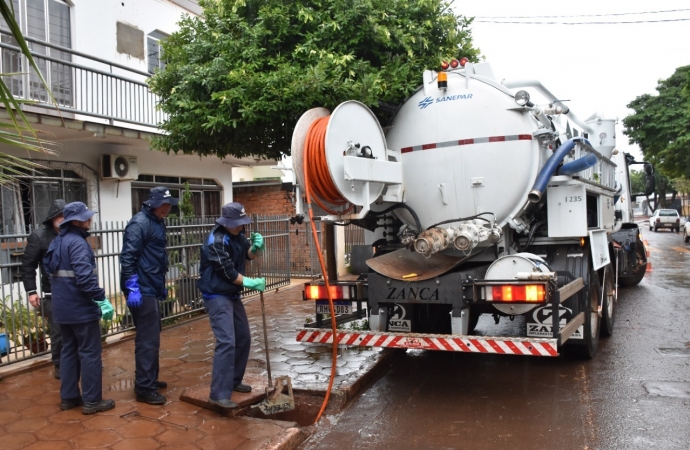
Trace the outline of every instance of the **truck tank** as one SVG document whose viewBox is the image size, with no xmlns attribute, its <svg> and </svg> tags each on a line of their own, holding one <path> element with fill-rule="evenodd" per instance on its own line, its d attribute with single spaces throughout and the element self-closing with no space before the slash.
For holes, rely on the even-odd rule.
<svg viewBox="0 0 690 450">
<path fill-rule="evenodd" d="M 512 93 L 502 86 L 487 79 L 471 78 L 452 72 L 448 73 L 447 89 L 438 89 L 434 72 L 426 72 L 424 86 L 406 101 L 392 122 L 386 134 L 388 148 L 400 153 L 405 187 L 405 202 L 417 212 L 423 228 L 441 222 L 488 212 L 494 213 L 497 225 L 502 228 L 522 207 L 540 169 L 549 155 L 533 135 L 539 124 L 515 103 Z M 405 211 L 395 211 L 409 226 L 414 224 L 411 215 Z"/>
</svg>

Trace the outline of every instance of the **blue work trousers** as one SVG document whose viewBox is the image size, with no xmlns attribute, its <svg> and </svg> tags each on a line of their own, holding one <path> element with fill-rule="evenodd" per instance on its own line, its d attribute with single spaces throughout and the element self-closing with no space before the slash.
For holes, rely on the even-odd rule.
<svg viewBox="0 0 690 450">
<path fill-rule="evenodd" d="M 245 309 L 240 297 L 231 298 L 224 296 L 216 296 L 211 299 L 205 299 L 204 304 L 209 316 L 211 327 L 216 339 L 215 352 L 213 362 L 210 398 L 214 400 L 230 399 L 234 388 L 242 382 L 249 357 L 251 338 L 251 334 Z"/>
<path fill-rule="evenodd" d="M 135 394 L 142 396 L 157 390 L 156 383 L 159 373 L 159 358 L 161 323 L 159 308 L 159 301 L 154 297 L 143 297 L 140 307 L 130 309 L 136 330 L 135 343 Z"/>
<path fill-rule="evenodd" d="M 99 321 L 92 321 L 87 323 L 77 324 L 59 324 L 62 336 L 62 347 L 60 355 L 60 397 L 64 400 L 82 398 L 84 402 L 97 402 L 102 400 L 102 356 L 101 332 Z M 80 394 L 79 383 L 81 377 L 82 394 Z"/>
</svg>

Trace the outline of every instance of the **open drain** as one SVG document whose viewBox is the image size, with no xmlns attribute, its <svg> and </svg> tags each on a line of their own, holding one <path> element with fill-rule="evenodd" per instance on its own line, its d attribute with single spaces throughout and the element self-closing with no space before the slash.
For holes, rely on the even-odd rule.
<svg viewBox="0 0 690 450">
<path fill-rule="evenodd" d="M 290 411 L 269 415 L 263 414 L 259 408 L 247 408 L 239 412 L 238 415 L 256 418 L 296 422 L 299 426 L 308 426 L 313 424 L 324 400 L 324 393 L 304 392 L 298 392 L 294 392 L 295 408 Z"/>
</svg>

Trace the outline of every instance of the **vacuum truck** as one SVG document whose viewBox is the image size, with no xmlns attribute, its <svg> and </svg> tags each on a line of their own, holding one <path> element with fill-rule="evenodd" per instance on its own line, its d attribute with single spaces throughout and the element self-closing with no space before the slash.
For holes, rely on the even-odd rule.
<svg viewBox="0 0 690 450">
<path fill-rule="evenodd" d="M 357 280 L 306 283 L 304 299 L 315 301 L 317 321 L 298 331 L 297 341 L 346 345 L 542 356 L 556 356 L 564 352 L 591 358 L 596 354 L 600 336 L 610 336 L 614 329 L 618 287 L 638 285 L 646 272 L 647 258 L 638 227 L 633 220 L 629 165 L 644 164 L 649 190 L 653 190 L 653 167 L 616 150 L 616 120 L 597 113 L 583 120 L 537 80 L 497 81 L 488 63 L 471 64 L 464 57 L 423 73 L 422 86 L 400 106 L 392 119 L 383 128 L 372 111 L 360 102 L 346 101 L 332 111 L 318 107 L 304 113 L 295 127 L 292 142 L 298 216 L 337 225 L 354 224 L 364 228 L 368 253 L 365 270 Z M 322 319 L 332 313 L 340 324 L 359 318 L 368 318 L 369 330 L 338 329 L 334 336 Z M 477 329 L 480 316 L 487 317 Z"/>
</svg>

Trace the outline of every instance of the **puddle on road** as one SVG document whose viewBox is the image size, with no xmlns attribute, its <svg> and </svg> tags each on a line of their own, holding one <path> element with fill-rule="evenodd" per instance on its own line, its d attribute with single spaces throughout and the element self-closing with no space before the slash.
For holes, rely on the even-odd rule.
<svg viewBox="0 0 690 450">
<path fill-rule="evenodd" d="M 656 351 L 662 355 L 666 356 L 679 357 L 690 357 L 690 348 L 657 348 Z"/>
<path fill-rule="evenodd" d="M 690 382 L 675 382 L 668 381 L 664 382 L 648 382 L 643 384 L 644 387 L 648 394 L 654 396 L 677 398 L 690 398 Z"/>
</svg>

